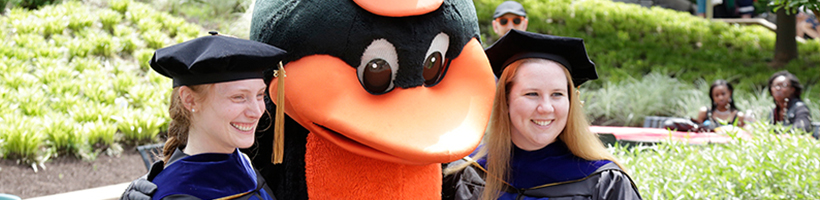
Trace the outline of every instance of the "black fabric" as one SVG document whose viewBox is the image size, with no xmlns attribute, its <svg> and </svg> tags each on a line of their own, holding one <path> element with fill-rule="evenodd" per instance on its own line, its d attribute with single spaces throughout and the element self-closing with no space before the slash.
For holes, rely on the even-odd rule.
<svg viewBox="0 0 820 200">
<path fill-rule="evenodd" d="M 808 133 L 812 133 L 812 127 L 810 117 L 810 113 L 809 109 L 803 101 L 797 98 L 793 98 L 795 99 L 789 101 L 785 120 L 775 121 L 774 115 L 777 111 L 777 108 L 774 108 L 770 114 L 770 124 L 780 123 L 784 126 L 792 126 L 792 130 L 796 129 L 800 129 Z"/>
<path fill-rule="evenodd" d="M 183 152 L 181 148 L 177 148 L 172 154 L 168 161 L 168 164 L 164 166 L 166 166 L 170 165 L 179 160 L 188 156 L 190 156 L 189 155 Z"/>
<path fill-rule="evenodd" d="M 131 182 L 127 187 L 121 196 L 119 200 L 151 200 L 151 196 L 156 190 L 156 185 L 150 182 L 148 178 L 150 174 L 149 173 Z M 155 167 L 159 162 L 161 170 L 162 162 L 161 160 L 154 163 Z"/>
<path fill-rule="evenodd" d="M 485 50 L 496 77 L 500 77 L 504 69 L 509 64 L 517 60 L 528 58 L 540 58 L 553 60 L 560 63 L 566 67 L 571 74 L 573 82 L 578 86 L 589 80 L 594 80 L 598 78 L 594 63 L 589 58 L 584 45 L 583 39 L 548 35 L 517 30 L 513 29 Z M 565 62 L 560 59 L 555 59 L 556 56 L 563 58 Z M 528 52 L 538 52 L 537 54 Z"/>
<path fill-rule="evenodd" d="M 161 199 L 164 200 L 201 200 L 201 199 L 191 195 L 181 194 L 173 194 L 175 195 L 170 195 L 163 198 Z"/>
<path fill-rule="evenodd" d="M 284 62 L 290 62 L 309 55 L 325 54 L 339 58 L 355 69 L 361 64 L 362 54 L 367 46 L 377 39 L 385 39 L 396 48 L 399 66 L 394 83 L 397 87 L 408 88 L 422 85 L 425 80 L 422 74 L 424 61 L 431 42 L 436 35 L 443 32 L 449 36 L 449 47 L 444 57 L 450 60 L 458 57 L 464 45 L 472 39 L 480 36 L 473 1 L 444 1 L 439 9 L 423 15 L 404 17 L 385 17 L 376 15 L 365 10 L 350 1 L 282 0 L 265 1 L 261 0 L 256 3 L 252 21 L 250 39 L 270 44 L 288 50 Z"/>
<path fill-rule="evenodd" d="M 266 181 L 266 179 L 261 175 L 260 171 L 254 169 L 256 173 L 257 181 L 257 188 L 252 193 L 236 198 L 236 200 L 247 200 L 252 198 L 255 197 L 260 200 L 265 199 L 259 194 L 261 194 L 260 190 L 268 191 L 269 192 L 273 192 Z M 269 194 L 272 199 L 276 200 L 275 195 L 271 194 Z"/>
<path fill-rule="evenodd" d="M 637 188 L 629 176 L 624 173 L 615 163 L 608 163 L 597 170 L 586 178 L 572 182 L 544 187 L 529 189 L 521 189 L 516 192 L 522 196 L 537 197 L 547 197 L 551 199 L 577 199 L 581 196 L 581 199 L 618 199 L 622 200 L 635 199 L 641 199 Z M 590 188 L 594 188 L 592 191 Z"/>
<path fill-rule="evenodd" d="M 163 160 L 157 160 L 157 161 L 153 163 L 147 175 L 147 179 L 148 181 L 152 181 L 164 168 L 165 165 Z"/>
<path fill-rule="evenodd" d="M 274 190 L 267 190 L 272 192 L 276 199 L 308 199 L 305 172 L 305 167 L 306 139 L 309 131 L 300 125 L 286 114 L 284 126 L 286 131 L 283 163 L 275 165 L 271 163 L 271 159 L 273 144 L 274 131 L 272 127 L 273 118 L 266 114 L 260 120 L 257 130 L 264 130 L 256 132 L 256 143 L 251 147 L 247 149 L 243 149 L 249 156 L 252 160 L 253 165 L 268 182 L 268 186 Z M 266 109 L 270 114 L 275 113 L 276 106 L 269 98 L 265 98 Z"/>
<path fill-rule="evenodd" d="M 285 51 L 273 46 L 258 42 L 225 36 L 205 36 L 157 50 L 150 61 L 150 65 L 156 72 L 173 79 L 173 87 L 185 85 L 193 85 L 231 81 L 256 78 L 263 78 L 263 70 L 270 68 L 274 68 L 284 56 Z"/>
<path fill-rule="evenodd" d="M 475 200 L 480 199 L 480 195 L 484 189 L 485 182 L 483 178 L 487 175 L 482 171 L 471 166 L 453 174 L 443 176 L 442 193 L 442 199 L 463 200 Z M 443 169 L 453 166 L 457 166 L 467 162 L 462 159 L 447 164 L 443 164 Z"/>
</svg>

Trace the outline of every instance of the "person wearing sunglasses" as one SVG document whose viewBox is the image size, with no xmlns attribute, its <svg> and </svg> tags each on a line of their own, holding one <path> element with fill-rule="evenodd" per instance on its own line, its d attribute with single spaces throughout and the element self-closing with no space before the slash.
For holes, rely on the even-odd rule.
<svg viewBox="0 0 820 200">
<path fill-rule="evenodd" d="M 781 124 L 784 126 L 792 126 L 792 130 L 798 128 L 810 133 L 812 129 L 809 110 L 805 103 L 800 98 L 803 88 L 796 76 L 784 70 L 775 73 L 768 81 L 768 86 L 770 94 L 773 98 L 775 105 L 775 107 L 770 115 L 770 124 Z"/>
<path fill-rule="evenodd" d="M 505 1 L 497 7 L 493 15 L 494 19 L 492 23 L 494 32 L 500 37 L 504 35 L 508 32 L 513 29 L 521 30 L 522 31 L 526 31 L 528 22 L 526 16 L 526 12 L 524 8 L 520 3 L 513 1 Z"/>
</svg>

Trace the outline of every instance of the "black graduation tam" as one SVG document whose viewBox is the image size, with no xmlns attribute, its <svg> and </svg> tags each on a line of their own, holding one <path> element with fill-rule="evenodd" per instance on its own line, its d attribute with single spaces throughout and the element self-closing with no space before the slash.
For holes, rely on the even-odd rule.
<svg viewBox="0 0 820 200">
<path fill-rule="evenodd" d="M 205 36 L 157 50 L 150 61 L 150 65 L 156 72 L 173 79 L 173 87 L 188 85 L 193 85 L 223 82 L 258 78 L 262 79 L 265 70 L 274 68 L 284 56 L 285 51 L 273 46 L 259 42 L 224 36 Z"/>
<path fill-rule="evenodd" d="M 561 64 L 567 68 L 571 75 L 573 81 L 576 86 L 580 85 L 589 80 L 594 80 L 598 78 L 594 63 L 588 57 L 584 44 L 583 39 L 577 38 L 555 36 L 529 32 L 521 31 L 513 29 L 485 50 L 496 77 L 500 77 L 505 67 L 514 62 L 526 58 L 541 58 L 551 60 Z"/>
</svg>

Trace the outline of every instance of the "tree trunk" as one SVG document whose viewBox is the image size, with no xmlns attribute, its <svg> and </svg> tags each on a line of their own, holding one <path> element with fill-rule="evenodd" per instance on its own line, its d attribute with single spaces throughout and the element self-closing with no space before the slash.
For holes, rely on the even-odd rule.
<svg viewBox="0 0 820 200">
<path fill-rule="evenodd" d="M 780 8 L 776 13 L 777 17 L 776 23 L 777 25 L 776 34 L 775 53 L 773 61 L 770 65 L 771 67 L 776 69 L 785 66 L 790 61 L 798 57 L 797 47 L 797 43 L 795 39 L 796 33 L 796 19 L 794 14 L 787 14 L 785 9 Z"/>
</svg>

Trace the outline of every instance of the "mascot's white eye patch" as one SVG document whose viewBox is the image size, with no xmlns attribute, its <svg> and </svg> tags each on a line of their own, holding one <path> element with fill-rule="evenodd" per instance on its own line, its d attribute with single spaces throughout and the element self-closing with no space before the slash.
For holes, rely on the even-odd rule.
<svg viewBox="0 0 820 200">
<path fill-rule="evenodd" d="M 438 83 L 441 79 L 446 69 L 447 62 L 445 56 L 448 50 L 450 40 L 448 35 L 444 33 L 439 33 L 434 37 L 428 50 L 425 55 L 425 59 L 423 63 L 423 76 L 425 79 L 424 85 L 428 86 L 432 86 Z"/>
<path fill-rule="evenodd" d="M 393 80 L 395 80 L 399 65 L 398 64 L 398 54 L 394 45 L 385 39 L 376 39 L 365 49 L 362 56 L 360 65 L 357 68 L 357 74 L 360 82 L 366 91 L 372 94 L 383 94 L 390 91 L 394 88 Z"/>
</svg>

